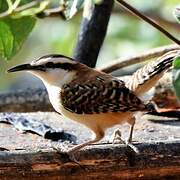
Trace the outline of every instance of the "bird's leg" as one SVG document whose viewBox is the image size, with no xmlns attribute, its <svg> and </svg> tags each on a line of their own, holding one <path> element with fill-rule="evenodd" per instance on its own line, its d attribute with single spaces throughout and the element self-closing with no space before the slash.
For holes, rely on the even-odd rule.
<svg viewBox="0 0 180 180">
<path fill-rule="evenodd" d="M 135 152 L 136 152 L 138 155 L 139 151 L 132 143 L 132 139 L 133 133 L 135 122 L 135 117 L 134 117 L 132 118 L 131 118 L 129 122 L 130 126 L 130 133 L 126 143 L 127 147 L 128 146 Z"/>
<path fill-rule="evenodd" d="M 130 123 L 130 133 L 128 138 L 127 141 L 128 144 L 132 144 L 132 139 L 133 133 L 135 122 L 135 117 L 134 117 L 130 120 L 132 121 L 128 123 Z"/>
<path fill-rule="evenodd" d="M 94 139 L 91 140 L 87 142 L 77 145 L 69 150 L 68 149 L 68 153 L 74 153 L 86 146 L 90 144 L 95 143 L 102 139 L 104 136 L 104 132 L 100 131 L 98 132 L 96 132 Z"/>
<path fill-rule="evenodd" d="M 129 118 L 127 122 L 130 124 L 130 133 L 128 138 L 127 141 L 124 141 L 121 137 L 121 132 L 119 128 L 115 130 L 113 134 L 111 139 L 113 140 L 111 141 L 114 145 L 115 141 L 119 141 L 119 143 L 126 144 L 127 145 L 128 144 L 132 144 L 132 138 L 135 122 L 135 118 L 133 115 L 130 119 Z"/>
<path fill-rule="evenodd" d="M 68 156 L 69 154 L 70 159 L 74 161 L 75 162 L 77 162 L 76 158 L 74 156 L 75 153 L 84 147 L 93 143 L 95 143 L 101 140 L 104 136 L 104 131 L 100 130 L 95 132 L 95 135 L 94 139 L 91 140 L 87 142 L 77 145 L 69 150 L 67 152 Z"/>
<path fill-rule="evenodd" d="M 53 146 L 53 150 L 54 149 L 59 152 L 62 153 L 66 153 L 69 157 L 70 160 L 80 165 L 78 161 L 77 161 L 75 157 L 75 153 L 84 147 L 93 143 L 95 143 L 102 139 L 104 137 L 104 133 L 103 131 L 99 131 L 95 133 L 95 135 L 94 139 L 91 140 L 81 144 L 77 145 L 69 150 L 65 151 L 64 150 L 62 151 L 63 148 L 60 148 Z"/>
</svg>

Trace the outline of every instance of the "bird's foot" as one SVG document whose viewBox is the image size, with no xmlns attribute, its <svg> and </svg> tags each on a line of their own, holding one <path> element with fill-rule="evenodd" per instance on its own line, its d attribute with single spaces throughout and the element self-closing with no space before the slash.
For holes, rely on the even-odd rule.
<svg viewBox="0 0 180 180">
<path fill-rule="evenodd" d="M 121 137 L 121 131 L 118 129 L 116 129 L 113 134 L 110 141 L 111 142 L 114 144 L 126 144 L 126 143 Z"/>
<path fill-rule="evenodd" d="M 68 160 L 69 161 L 73 162 L 79 165 L 81 164 L 77 161 L 77 160 L 75 156 L 76 151 L 73 150 L 73 148 L 69 150 L 67 149 L 70 149 L 66 147 L 66 149 L 64 146 L 57 144 L 53 144 L 52 147 L 52 149 L 56 151 L 57 153 L 66 155 L 66 157 Z"/>
<path fill-rule="evenodd" d="M 126 145 L 130 148 L 137 154 L 139 154 L 139 151 L 137 147 L 136 147 L 132 144 L 132 140 L 127 140 L 126 143 Z"/>
<path fill-rule="evenodd" d="M 132 138 L 131 137 L 126 141 L 121 138 L 121 131 L 118 129 L 116 129 L 113 134 L 111 140 L 112 138 L 111 142 L 114 144 L 124 144 L 130 148 L 136 153 L 139 154 L 139 152 L 138 148 L 133 145 L 132 142 Z"/>
<path fill-rule="evenodd" d="M 79 165 L 80 165 L 79 161 L 77 160 L 75 156 L 77 151 L 74 151 L 73 148 L 71 149 L 66 152 L 69 157 L 69 159 L 73 162 L 74 162 Z"/>
</svg>

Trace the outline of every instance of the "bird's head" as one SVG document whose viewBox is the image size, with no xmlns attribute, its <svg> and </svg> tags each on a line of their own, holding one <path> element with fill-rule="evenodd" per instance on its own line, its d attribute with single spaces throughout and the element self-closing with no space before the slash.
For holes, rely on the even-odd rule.
<svg viewBox="0 0 180 180">
<path fill-rule="evenodd" d="M 26 71 L 31 73 L 38 77 L 46 84 L 52 85 L 55 86 L 61 86 L 69 82 L 71 82 L 76 75 L 77 69 L 77 67 L 79 63 L 68 57 L 62 55 L 58 55 L 57 54 L 53 55 L 47 55 L 35 60 L 28 64 L 22 64 L 14 67 L 8 70 L 8 72 Z"/>
</svg>

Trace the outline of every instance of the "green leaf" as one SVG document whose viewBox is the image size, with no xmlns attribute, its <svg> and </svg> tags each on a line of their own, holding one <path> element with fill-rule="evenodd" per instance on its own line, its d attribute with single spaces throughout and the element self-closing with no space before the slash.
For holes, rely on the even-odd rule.
<svg viewBox="0 0 180 180">
<path fill-rule="evenodd" d="M 36 19 L 32 17 L 23 17 L 18 19 L 6 18 L 0 21 L 0 57 L 6 60 L 8 60 L 12 58 L 20 49 L 25 40 L 28 36 L 29 34 L 32 30 L 35 24 Z"/>
<path fill-rule="evenodd" d="M 20 6 L 33 2 L 35 0 L 21 0 L 20 5 Z"/>
<path fill-rule="evenodd" d="M 0 13 L 7 11 L 8 9 L 7 1 L 5 0 L 0 0 Z"/>
<path fill-rule="evenodd" d="M 173 68 L 176 69 L 180 69 L 180 56 L 179 56 L 175 58 L 173 62 Z"/>
<path fill-rule="evenodd" d="M 5 59 L 6 59 L 11 56 L 13 48 L 13 44 L 14 38 L 10 28 L 5 22 L 1 21 L 0 22 L 0 56 Z"/>
<path fill-rule="evenodd" d="M 174 13 L 174 15 L 179 23 L 180 23 L 180 5 L 178 5 L 175 9 L 173 13 Z"/>
<path fill-rule="evenodd" d="M 82 6 L 84 2 L 84 0 L 67 0 L 63 1 L 65 2 L 66 9 L 65 10 L 65 15 L 67 19 L 69 19 L 73 17 L 78 11 Z"/>
<path fill-rule="evenodd" d="M 173 84 L 176 94 L 176 95 L 180 101 L 180 56 L 179 56 L 176 58 L 175 59 L 173 63 L 173 68 L 174 66 L 172 73 L 173 71 L 172 75 L 173 73 L 172 79 L 173 77 Z"/>
</svg>

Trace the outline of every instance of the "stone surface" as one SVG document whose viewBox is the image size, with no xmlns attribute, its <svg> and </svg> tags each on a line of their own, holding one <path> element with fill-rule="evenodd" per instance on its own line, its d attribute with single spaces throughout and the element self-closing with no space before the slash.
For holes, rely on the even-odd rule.
<svg viewBox="0 0 180 180">
<path fill-rule="evenodd" d="M 177 119 L 168 118 L 164 117 L 162 120 L 162 117 L 154 117 L 149 115 L 145 115 L 142 119 L 138 119 L 135 126 L 134 130 L 134 136 L 133 141 L 140 143 L 160 141 L 167 141 L 180 140 L 180 121 Z M 26 119 L 32 118 L 40 122 L 44 122 L 48 125 L 57 130 L 61 131 L 62 129 L 66 132 L 75 135 L 77 138 L 77 143 L 81 143 L 91 138 L 91 133 L 89 129 L 80 124 L 70 120 L 64 118 L 56 113 L 50 112 L 38 112 L 36 113 L 13 113 L 13 116 L 21 116 Z M 29 133 L 24 133 L 17 130 L 11 125 L 2 123 L 0 123 L 0 136 L 1 138 L 0 147 L 8 148 L 12 149 L 21 148 L 25 147 L 29 149 L 40 148 L 45 148 L 49 144 L 49 140 L 46 140 L 42 137 L 38 135 Z M 114 130 L 118 128 L 121 130 L 123 139 L 127 138 L 129 131 L 129 126 L 126 124 L 122 125 L 119 125 L 115 127 L 108 130 L 107 131 L 105 138 L 100 142 L 105 143 L 109 142 L 111 136 Z M 0 113 L 0 118 L 2 119 L 5 117 L 4 113 Z M 153 121 L 146 120 L 148 119 Z"/>
<path fill-rule="evenodd" d="M 134 138 L 134 145 L 140 150 L 138 155 L 125 145 L 117 144 L 112 145 L 109 140 L 115 127 L 107 131 L 106 137 L 101 141 L 95 145 L 91 145 L 75 154 L 75 156 L 79 162 L 79 164 L 71 161 L 66 154 L 56 151 L 51 147 L 56 145 L 65 151 L 74 145 L 69 142 L 53 142 L 35 134 L 19 132 L 10 125 L 2 123 L 0 125 L 0 135 L 1 139 L 0 144 L 1 149 L 0 156 L 0 179 L 54 179 L 83 179 L 87 178 L 96 179 L 102 179 L 110 177 L 115 178 L 129 179 L 150 178 L 160 177 L 162 178 L 167 177 L 180 178 L 180 121 L 177 119 L 173 119 L 148 116 L 146 114 L 142 119 L 138 119 L 135 127 Z M 77 136 L 77 144 L 78 144 L 91 138 L 91 133 L 88 129 L 81 125 L 72 121 L 62 118 L 62 116 L 52 112 L 47 113 L 41 112 L 35 113 L 22 113 L 13 114 L 13 117 L 21 115 L 25 118 L 33 118 L 45 123 L 56 129 L 62 129 L 67 132 Z M 128 133 L 128 126 L 123 124 L 120 128 L 122 132 L 123 138 L 126 138 Z M 4 114 L 0 113 L 0 118 L 4 118 Z M 147 120 L 149 117 L 152 121 Z"/>
</svg>

